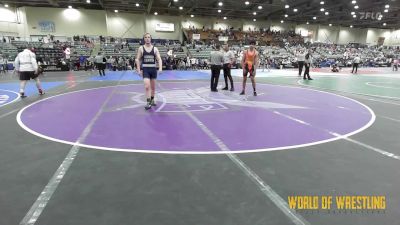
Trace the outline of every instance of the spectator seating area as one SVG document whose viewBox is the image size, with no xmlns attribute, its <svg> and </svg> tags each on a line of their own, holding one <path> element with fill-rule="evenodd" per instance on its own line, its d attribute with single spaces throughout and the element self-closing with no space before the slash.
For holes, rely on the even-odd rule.
<svg viewBox="0 0 400 225">
<path fill-rule="evenodd" d="M 0 42 L 0 54 L 9 61 L 14 61 L 15 58 L 18 53 L 18 48 L 14 45 L 13 44 Z"/>
<path fill-rule="evenodd" d="M 260 58 L 264 64 L 266 59 L 270 60 L 272 67 L 281 68 L 281 66 L 289 68 L 297 66 L 296 51 L 300 49 L 304 50 L 308 49 L 312 57 L 314 66 L 319 67 L 330 66 L 335 63 L 341 66 L 351 66 L 353 58 L 357 55 L 361 57 L 362 65 L 373 67 L 391 66 L 391 62 L 400 58 L 400 47 L 387 47 L 369 46 L 358 44 L 341 45 L 318 43 L 303 43 L 302 37 L 292 32 L 282 33 L 268 30 L 254 31 L 236 31 L 232 29 L 222 31 L 202 30 L 200 31 L 193 28 L 189 30 L 185 30 L 185 34 L 189 38 L 184 42 L 188 43 L 183 48 L 181 43 L 176 40 L 154 39 L 153 44 L 157 47 L 164 62 L 168 62 L 171 68 L 183 68 L 187 69 L 194 66 L 193 63 L 188 62 L 188 58 L 199 63 L 194 63 L 204 68 L 216 43 L 220 43 L 217 38 L 221 35 L 229 37 L 228 42 L 237 59 L 237 63 L 239 66 L 243 52 L 247 47 L 248 42 L 253 39 L 258 41 L 257 49 L 260 54 Z M 16 55 L 25 48 L 28 44 L 34 47 L 38 60 L 40 60 L 46 65 L 56 65 L 61 63 L 64 58 L 64 53 L 63 49 L 68 45 L 71 49 L 71 62 L 76 65 L 81 65 L 88 61 L 93 62 L 95 44 L 89 40 L 84 39 L 71 42 L 65 42 L 61 43 L 57 41 L 51 43 L 16 41 L 9 43 L 0 43 L 0 54 L 10 62 L 14 61 Z M 117 68 L 127 68 L 135 59 L 137 50 L 142 43 L 142 39 L 126 39 L 107 37 L 99 42 L 100 50 L 108 60 L 110 67 L 117 62 Z M 191 40 L 191 34 L 200 32 L 201 40 Z M 171 49 L 173 55 L 169 54 Z M 78 69 L 83 67 L 76 66 Z"/>
</svg>

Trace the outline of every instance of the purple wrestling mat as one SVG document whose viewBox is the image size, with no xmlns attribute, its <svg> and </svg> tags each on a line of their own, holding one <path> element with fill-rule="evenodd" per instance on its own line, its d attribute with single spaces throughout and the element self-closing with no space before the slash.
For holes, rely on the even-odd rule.
<svg viewBox="0 0 400 225">
<path fill-rule="evenodd" d="M 157 106 L 148 111 L 144 110 L 145 101 L 143 84 L 135 84 L 88 89 L 59 95 L 36 102 L 26 107 L 18 113 L 17 120 L 21 127 L 33 134 L 51 140 L 74 145 L 104 150 L 160 153 L 193 154 L 210 154 L 230 152 L 236 153 L 279 150 L 301 147 L 328 142 L 355 134 L 369 127 L 375 121 L 375 115 L 368 107 L 352 99 L 325 92 L 301 88 L 263 84 L 258 84 L 258 96 L 241 96 L 230 91 L 209 92 L 209 82 L 162 82 L 157 88 Z M 221 143 L 226 147 L 221 149 Z"/>
</svg>

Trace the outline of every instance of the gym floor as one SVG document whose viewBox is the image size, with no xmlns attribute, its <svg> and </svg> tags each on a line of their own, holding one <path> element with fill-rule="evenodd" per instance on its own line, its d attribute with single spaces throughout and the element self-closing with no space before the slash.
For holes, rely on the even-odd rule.
<svg viewBox="0 0 400 225">
<path fill-rule="evenodd" d="M 157 107 L 144 111 L 144 90 L 141 78 L 131 71 L 108 71 L 103 78 L 94 71 L 47 72 L 41 78 L 46 94 L 39 97 L 33 81 L 29 83 L 26 90 L 27 98 L 18 98 L 18 80 L 14 74 L 0 74 L 0 213 L 0 224 L 74 225 L 78 224 L 93 225 L 127 224 L 148 225 L 172 225 L 205 224 L 210 225 L 309 224 L 340 225 L 369 224 L 398 224 L 400 212 L 400 138 L 400 74 L 388 68 L 370 69 L 361 67 L 359 73 L 353 76 L 347 68 L 335 74 L 323 69 L 317 69 L 311 72 L 314 81 L 307 81 L 298 77 L 295 70 L 257 71 L 258 97 L 252 96 L 251 84 L 248 80 L 246 96 L 241 96 L 241 70 L 233 70 L 236 92 L 225 91 L 209 92 L 210 71 L 165 71 L 159 77 L 157 88 Z M 386 210 L 291 210 L 288 205 L 288 196 L 386 196 Z M 225 85 L 221 73 L 219 90 Z"/>
</svg>

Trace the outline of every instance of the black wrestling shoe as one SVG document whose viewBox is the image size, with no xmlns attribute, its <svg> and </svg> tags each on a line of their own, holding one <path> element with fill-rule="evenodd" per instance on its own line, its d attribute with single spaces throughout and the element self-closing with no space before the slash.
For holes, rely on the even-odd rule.
<svg viewBox="0 0 400 225">
<path fill-rule="evenodd" d="M 228 87 L 223 87 L 225 88 L 221 89 L 222 90 L 228 90 Z"/>
<path fill-rule="evenodd" d="M 146 109 L 144 110 L 148 110 L 151 109 L 152 105 L 151 102 L 148 102 L 144 108 Z"/>
<path fill-rule="evenodd" d="M 154 100 L 155 99 L 151 100 L 150 104 L 152 105 L 150 106 L 157 106 L 157 105 Z"/>
<path fill-rule="evenodd" d="M 245 95 L 245 91 L 243 91 L 239 94 L 241 95 Z"/>
<path fill-rule="evenodd" d="M 27 96 L 23 93 L 25 92 L 21 92 L 20 95 L 21 98 L 26 98 Z"/>
<path fill-rule="evenodd" d="M 230 90 L 232 92 L 236 90 L 232 87 Z"/>
<path fill-rule="evenodd" d="M 255 90 L 253 93 L 254 96 L 257 96 L 257 92 Z"/>
</svg>

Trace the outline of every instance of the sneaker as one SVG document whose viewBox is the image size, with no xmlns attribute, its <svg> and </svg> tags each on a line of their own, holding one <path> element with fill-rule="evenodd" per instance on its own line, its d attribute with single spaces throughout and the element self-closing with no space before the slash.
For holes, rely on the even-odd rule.
<svg viewBox="0 0 400 225">
<path fill-rule="evenodd" d="M 233 87 L 229 90 L 232 92 L 235 91 Z"/>
<path fill-rule="evenodd" d="M 312 78 L 308 78 L 308 80 L 314 80 Z"/>
<path fill-rule="evenodd" d="M 253 94 L 255 96 L 257 96 L 257 92 L 254 91 Z"/>
<path fill-rule="evenodd" d="M 20 95 L 21 99 L 22 98 L 28 97 L 23 93 L 25 92 L 21 92 Z"/>
<path fill-rule="evenodd" d="M 228 90 L 228 87 L 225 87 L 221 90 Z"/>
<path fill-rule="evenodd" d="M 150 106 L 157 106 L 157 105 L 154 100 L 155 99 L 151 100 L 150 104 L 152 105 Z"/>
<path fill-rule="evenodd" d="M 243 91 L 239 94 L 241 95 L 245 95 L 245 92 Z"/>
<path fill-rule="evenodd" d="M 37 90 L 39 91 L 39 95 L 44 95 L 46 93 L 41 89 Z"/>
</svg>

